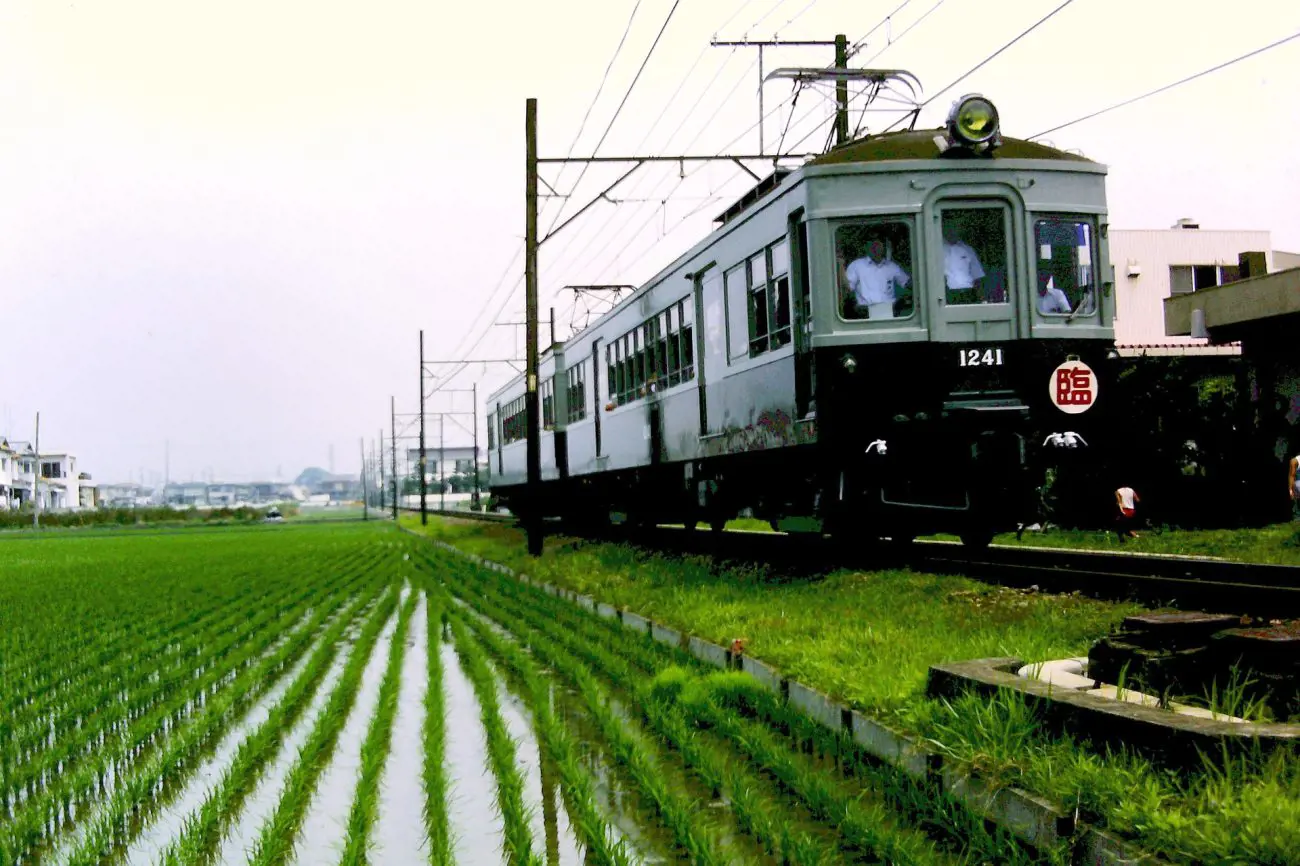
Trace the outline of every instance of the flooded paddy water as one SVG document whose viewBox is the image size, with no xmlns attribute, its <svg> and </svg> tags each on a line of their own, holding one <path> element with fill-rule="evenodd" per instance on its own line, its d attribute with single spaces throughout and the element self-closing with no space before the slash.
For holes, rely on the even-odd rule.
<svg viewBox="0 0 1300 866">
<path fill-rule="evenodd" d="M 647 707 L 652 667 L 686 663 L 662 647 L 528 588 L 526 598 L 497 591 L 510 579 L 369 528 L 353 528 L 354 544 L 324 553 L 305 545 L 296 556 L 317 563 L 299 582 L 332 581 L 338 592 L 286 609 L 281 632 L 249 630 L 249 659 L 211 682 L 176 721 L 159 730 L 139 759 L 123 764 L 111 750 L 120 727 L 82 732 L 65 723 L 57 731 L 73 731 L 109 757 L 82 809 L 33 791 L 12 797 L 0 826 L 0 863 L 253 864 L 260 866 L 335 864 L 362 851 L 375 864 L 495 864 L 526 859 L 552 866 L 649 863 L 753 864 L 879 862 L 890 857 L 843 846 L 833 817 L 818 817 L 781 778 L 721 732 L 671 706 L 675 735 Z M 236 585 L 257 580 L 245 559 L 210 566 L 209 581 L 225 567 Z M 815 772 L 845 778 L 833 761 L 800 755 Z M 55 822 L 61 846 L 42 847 L 43 822 Z M 219 662 L 197 652 L 191 670 L 220 672 Z M 153 664 L 175 668 L 175 654 L 159 650 Z M 192 750 L 188 738 L 201 722 L 210 725 Z M 679 749 L 675 738 L 684 729 L 693 749 Z M 148 670 L 128 672 L 132 681 L 148 680 Z M 449 840 L 446 859 L 436 849 L 439 838 Z M 165 628 L 158 627 L 160 648 L 169 645 Z M 283 650 L 284 663 L 263 663 Z M 941 854 L 917 862 L 946 862 Z"/>
</svg>

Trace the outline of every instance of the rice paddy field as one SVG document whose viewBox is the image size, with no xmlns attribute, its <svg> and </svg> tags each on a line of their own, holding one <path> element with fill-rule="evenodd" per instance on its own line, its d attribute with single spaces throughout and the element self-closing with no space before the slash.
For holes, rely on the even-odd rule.
<svg viewBox="0 0 1300 866">
<path fill-rule="evenodd" d="M 149 534 L 28 536 L 0 540 L 0 864 L 134 864 L 777 864 L 1066 862 L 1070 852 L 1026 849 L 930 788 L 860 756 L 742 676 L 703 668 L 682 653 L 382 523 L 307 523 Z M 861 585 L 788 586 L 752 581 L 724 599 L 701 563 L 652 561 L 631 549 L 561 545 L 536 564 L 608 600 L 643 603 L 653 615 L 695 620 L 692 631 L 734 633 L 749 613 L 747 596 L 763 593 L 772 640 L 755 644 L 800 677 L 926 732 L 995 775 L 1034 785 L 1044 764 L 1018 761 L 1023 753 L 1058 762 L 1048 781 L 1091 779 L 1098 787 L 1080 807 L 1092 815 L 1108 797 L 1129 798 L 1111 822 L 1174 859 L 1293 863 L 1295 772 L 1283 764 L 1266 790 L 1253 769 L 1210 792 L 1222 800 L 1215 829 L 1186 791 L 1135 763 L 1112 769 L 1036 739 L 1012 705 L 929 705 L 915 696 L 928 645 L 959 610 L 970 632 L 955 652 L 1002 640 L 1061 648 L 1123 613 L 1077 600 L 1029 605 L 967 591 L 965 584 L 927 584 L 936 620 L 890 656 L 901 673 L 867 675 L 881 650 L 860 638 L 829 665 L 823 649 L 873 620 L 883 634 L 915 599 L 872 612 Z M 432 528 L 464 546 L 507 552 L 508 538 L 441 524 Z M 838 624 L 808 625 L 803 597 L 835 588 Z M 792 621 L 814 638 L 810 649 L 788 639 Z M 1190 836 L 1181 849 L 1162 840 Z"/>
</svg>

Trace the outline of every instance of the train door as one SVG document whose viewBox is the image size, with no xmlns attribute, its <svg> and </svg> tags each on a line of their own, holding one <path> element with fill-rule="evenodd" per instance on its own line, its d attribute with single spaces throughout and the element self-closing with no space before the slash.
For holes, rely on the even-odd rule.
<svg viewBox="0 0 1300 866">
<path fill-rule="evenodd" d="M 604 405 L 601 400 L 600 377 L 599 339 L 593 341 L 592 356 L 592 381 L 595 454 L 598 458 L 603 455 L 602 448 L 601 417 Z"/>
<path fill-rule="evenodd" d="M 503 445 L 500 427 L 498 427 L 496 432 L 498 476 L 504 475 L 503 464 Z M 493 423 L 498 423 L 501 416 L 501 406 L 498 401 L 493 417 L 497 420 Z"/>
<path fill-rule="evenodd" d="M 723 289 L 721 274 L 713 262 L 695 274 L 695 320 L 697 324 L 695 331 L 697 364 L 696 373 L 699 407 L 699 435 L 704 436 L 710 432 L 710 414 L 708 410 L 708 383 L 710 378 L 720 375 L 726 364 L 726 328 Z"/>
<path fill-rule="evenodd" d="M 808 234 L 801 210 L 791 215 L 790 232 L 792 247 L 792 285 L 795 351 L 795 391 L 797 418 L 802 419 L 807 418 L 813 410 L 815 395 L 815 361 L 812 349 L 812 315 L 808 260 Z"/>
<path fill-rule="evenodd" d="M 1015 226 L 1011 202 L 993 197 L 952 197 L 940 200 L 933 210 L 928 237 L 930 252 L 928 263 L 934 278 L 930 281 L 931 339 L 935 341 L 979 344 L 1016 338 L 1020 331 L 1019 310 L 1022 305 L 1015 296 L 1016 277 Z M 978 360 L 983 361 L 983 354 L 978 352 Z"/>
</svg>

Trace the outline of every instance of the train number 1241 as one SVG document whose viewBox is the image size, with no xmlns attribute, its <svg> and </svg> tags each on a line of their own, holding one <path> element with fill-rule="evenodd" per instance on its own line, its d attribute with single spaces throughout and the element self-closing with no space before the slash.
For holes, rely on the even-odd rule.
<svg viewBox="0 0 1300 866">
<path fill-rule="evenodd" d="M 963 367 L 984 366 L 1003 366 L 1003 348 L 989 348 L 982 351 L 978 349 L 959 349 L 959 366 Z"/>
</svg>

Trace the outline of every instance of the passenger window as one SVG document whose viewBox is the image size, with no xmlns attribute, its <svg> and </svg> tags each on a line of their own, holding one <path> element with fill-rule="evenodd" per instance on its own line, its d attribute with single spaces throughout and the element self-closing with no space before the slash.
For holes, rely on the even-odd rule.
<svg viewBox="0 0 1300 866">
<path fill-rule="evenodd" d="M 725 272 L 725 287 L 727 314 L 728 354 L 730 360 L 747 357 L 749 352 L 748 287 L 745 262 L 743 262 Z"/>
<path fill-rule="evenodd" d="M 1085 221 L 1068 219 L 1043 219 L 1036 222 L 1035 237 L 1037 249 L 1037 290 L 1035 305 L 1040 314 L 1049 316 L 1094 314 L 1097 307 L 1094 265 L 1094 246 L 1091 224 Z"/>
<path fill-rule="evenodd" d="M 902 220 L 845 223 L 837 227 L 835 235 L 837 271 L 839 275 L 841 312 L 844 318 L 860 320 L 881 320 L 910 317 L 914 310 L 914 264 L 910 225 Z"/>
<path fill-rule="evenodd" d="M 1009 299 L 1009 275 L 1004 213 L 1001 207 L 946 209 L 942 214 L 943 260 L 947 304 L 955 306 L 994 303 L 1007 303 Z"/>
</svg>

